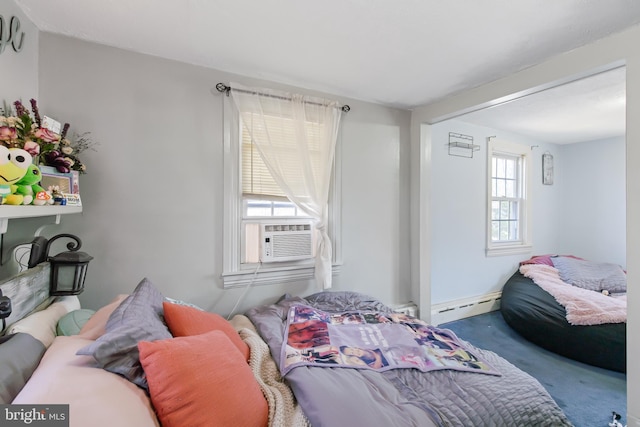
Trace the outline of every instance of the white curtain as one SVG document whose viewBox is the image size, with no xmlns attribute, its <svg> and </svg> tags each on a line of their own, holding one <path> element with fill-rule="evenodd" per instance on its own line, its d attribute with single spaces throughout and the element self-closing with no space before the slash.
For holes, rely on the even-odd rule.
<svg viewBox="0 0 640 427">
<path fill-rule="evenodd" d="M 319 285 L 326 289 L 331 287 L 332 275 L 332 244 L 327 232 L 328 220 L 328 199 L 335 148 L 342 111 L 337 102 L 290 93 L 265 89 L 248 88 L 236 83 L 231 83 L 231 96 L 237 108 L 245 128 L 250 133 L 252 140 L 269 171 L 286 196 L 302 210 L 315 220 L 317 236 L 315 275 Z"/>
</svg>

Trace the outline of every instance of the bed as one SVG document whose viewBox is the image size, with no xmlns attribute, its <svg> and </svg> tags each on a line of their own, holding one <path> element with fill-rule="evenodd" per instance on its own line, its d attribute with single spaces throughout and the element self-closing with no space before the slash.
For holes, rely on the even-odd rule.
<svg viewBox="0 0 640 427">
<path fill-rule="evenodd" d="M 626 276 L 621 268 L 612 264 L 607 264 L 605 269 L 586 271 L 581 279 L 575 280 L 571 278 L 579 273 L 570 268 L 565 271 L 558 270 L 556 263 L 562 269 L 568 264 L 579 268 L 592 262 L 569 256 L 563 257 L 545 255 L 533 257 L 523 262 L 519 269 L 509 278 L 503 287 L 500 310 L 507 324 L 526 339 L 554 353 L 591 365 L 620 372 L 626 372 Z M 594 263 L 599 266 L 603 263 Z"/>
<path fill-rule="evenodd" d="M 163 296 L 149 279 L 143 279 L 129 295 L 120 295 L 96 312 L 73 335 L 57 335 L 46 347 L 40 360 L 31 361 L 32 373 L 23 373 L 24 383 L 6 403 L 26 405 L 68 405 L 68 417 L 71 426 L 179 426 L 192 425 L 221 426 L 302 426 L 371 425 L 416 426 L 520 425 L 569 426 L 569 422 L 553 399 L 536 380 L 495 354 L 458 339 L 478 361 L 485 362 L 497 373 L 480 373 L 468 370 L 439 369 L 425 372 L 419 369 L 390 369 L 383 371 L 325 366 L 296 366 L 281 376 L 281 358 L 285 333 L 292 322 L 286 315 L 292 307 L 306 307 L 330 316 L 357 313 L 397 320 L 397 315 L 381 302 L 365 295 L 351 292 L 322 292 L 305 298 L 284 296 L 274 303 L 251 308 L 245 315 L 237 315 L 230 321 L 192 305 Z M 0 354 L 7 350 L 4 342 L 0 347 Z M 419 322 L 405 315 L 404 321 Z"/>
<path fill-rule="evenodd" d="M 460 426 L 475 425 L 536 425 L 561 426 L 570 424 L 553 400 L 537 381 L 494 353 L 478 349 L 467 343 L 470 349 L 478 354 L 503 375 L 495 376 L 460 371 L 440 370 L 424 373 L 416 369 L 395 369 L 379 372 L 364 370 L 336 368 L 299 367 L 289 372 L 286 377 L 301 407 L 314 426 L 357 425 L 396 425 L 419 426 L 446 425 Z M 246 313 L 270 347 L 272 356 L 277 359 L 282 347 L 287 314 L 292 305 L 301 304 L 330 312 L 361 311 L 390 313 L 391 309 L 375 299 L 353 292 L 323 292 L 305 298 L 291 297 L 282 299 L 275 304 L 253 308 Z"/>
</svg>

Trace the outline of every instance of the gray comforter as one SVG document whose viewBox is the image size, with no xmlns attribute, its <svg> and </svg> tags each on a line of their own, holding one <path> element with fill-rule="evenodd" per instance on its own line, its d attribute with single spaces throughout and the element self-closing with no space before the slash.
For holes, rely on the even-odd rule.
<svg viewBox="0 0 640 427">
<path fill-rule="evenodd" d="M 464 343 L 474 350 L 503 375 L 499 376 L 451 370 L 425 372 L 415 369 L 397 369 L 380 372 L 358 369 L 300 366 L 289 372 L 285 378 L 291 387 L 300 405 L 314 427 L 359 426 L 506 426 L 572 426 L 549 394 L 535 379 L 492 352 L 478 349 L 467 342 Z M 277 304 L 254 307 L 246 313 L 269 346 L 273 358 L 279 364 L 288 309 L 294 304 L 307 304 L 324 311 L 337 312 L 360 310 L 389 312 L 390 308 L 370 297 L 352 292 L 323 292 L 304 298 L 284 296 Z"/>
</svg>

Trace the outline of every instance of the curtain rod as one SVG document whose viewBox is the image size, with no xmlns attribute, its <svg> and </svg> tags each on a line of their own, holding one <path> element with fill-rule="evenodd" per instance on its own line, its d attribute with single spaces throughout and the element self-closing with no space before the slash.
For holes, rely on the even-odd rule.
<svg viewBox="0 0 640 427">
<path fill-rule="evenodd" d="M 275 95 L 262 93 L 253 91 L 249 91 L 241 89 L 233 88 L 222 83 L 218 83 L 215 88 L 216 88 L 218 92 L 224 92 L 228 97 L 231 90 L 232 90 L 244 93 L 254 94 L 258 94 L 269 97 L 285 100 L 291 100 L 291 98 Z M 346 113 L 350 111 L 350 105 L 344 105 L 340 107 L 335 107 L 340 109 Z M 324 104 L 313 102 L 307 102 L 314 105 L 324 105 Z"/>
</svg>

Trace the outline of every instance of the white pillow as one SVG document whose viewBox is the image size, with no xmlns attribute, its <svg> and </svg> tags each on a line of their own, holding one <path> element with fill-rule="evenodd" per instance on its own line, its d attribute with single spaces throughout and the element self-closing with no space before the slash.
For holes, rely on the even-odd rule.
<svg viewBox="0 0 640 427">
<path fill-rule="evenodd" d="M 29 334 L 43 343 L 46 349 L 51 345 L 56 336 L 56 329 L 58 321 L 69 312 L 80 309 L 80 303 L 77 296 L 63 296 L 58 298 L 44 310 L 33 313 L 11 325 L 5 333 L 9 334 L 21 332 Z"/>
</svg>

